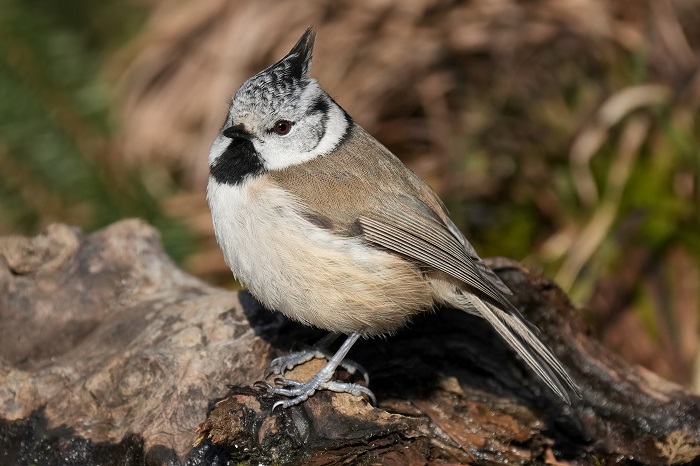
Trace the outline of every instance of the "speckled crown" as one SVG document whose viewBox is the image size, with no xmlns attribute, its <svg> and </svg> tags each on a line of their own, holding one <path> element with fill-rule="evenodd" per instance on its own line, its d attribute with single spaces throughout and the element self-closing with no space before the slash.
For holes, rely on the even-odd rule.
<svg viewBox="0 0 700 466">
<path fill-rule="evenodd" d="M 312 57 L 316 34 L 313 28 L 309 27 L 290 51 L 281 60 L 255 75 L 243 84 L 236 94 L 235 100 L 246 101 L 255 101 L 260 106 L 272 107 L 274 102 L 279 102 L 283 99 L 294 97 L 302 92 L 305 86 L 305 80 L 312 81 L 307 76 L 312 64 Z"/>
</svg>

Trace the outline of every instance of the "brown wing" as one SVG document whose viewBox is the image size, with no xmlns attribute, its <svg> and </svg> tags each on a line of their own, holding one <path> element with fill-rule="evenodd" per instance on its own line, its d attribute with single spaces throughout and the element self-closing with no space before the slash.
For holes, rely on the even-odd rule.
<svg viewBox="0 0 700 466">
<path fill-rule="evenodd" d="M 414 259 L 443 272 L 463 282 L 472 289 L 481 293 L 505 309 L 518 312 L 503 295 L 503 290 L 511 291 L 501 281 L 480 259 L 466 240 L 455 236 L 439 216 L 422 201 L 414 197 L 404 195 L 394 199 L 383 206 L 361 214 L 359 220 L 364 238 L 370 242 Z"/>
<path fill-rule="evenodd" d="M 564 384 L 575 393 L 579 393 L 578 388 L 554 354 L 538 338 L 538 330 L 527 322 L 516 308 L 502 295 L 498 282 L 504 287 L 503 282 L 491 280 L 478 264 L 486 265 L 466 249 L 462 242 L 438 216 L 420 200 L 403 195 L 400 202 L 362 214 L 359 219 L 363 237 L 370 242 L 411 258 L 445 273 L 461 281 L 470 287 L 470 292 L 478 298 L 467 301 L 482 317 L 486 319 L 502 337 L 523 359 L 532 370 L 557 394 L 566 402 L 571 403 Z"/>
</svg>

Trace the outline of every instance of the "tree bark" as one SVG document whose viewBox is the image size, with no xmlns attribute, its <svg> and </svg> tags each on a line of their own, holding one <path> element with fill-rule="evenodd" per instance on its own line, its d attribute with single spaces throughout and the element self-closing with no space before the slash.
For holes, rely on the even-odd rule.
<svg viewBox="0 0 700 466">
<path fill-rule="evenodd" d="M 212 287 L 180 271 L 162 251 L 156 231 L 140 221 L 123 221 L 88 236 L 68 226 L 54 225 L 36 238 L 4 237 L 0 243 L 0 464 L 237 464 L 241 462 L 278 464 L 679 464 L 700 461 L 700 398 L 640 367 L 631 367 L 588 337 L 580 318 L 563 292 L 549 280 L 508 259 L 486 261 L 515 293 L 514 304 L 536 325 L 582 389 L 583 397 L 568 407 L 544 387 L 481 319 L 447 308 L 424 314 L 395 336 L 358 342 L 349 356 L 368 370 L 379 405 L 373 408 L 366 399 L 321 391 L 299 406 L 271 411 L 275 399 L 254 386 L 273 357 L 312 343 L 324 334 L 297 324 L 265 309 L 246 292 L 232 292 Z M 301 380 L 314 372 L 324 361 L 312 360 L 287 375 Z M 358 377 L 340 371 L 337 377 L 357 381 Z"/>
</svg>

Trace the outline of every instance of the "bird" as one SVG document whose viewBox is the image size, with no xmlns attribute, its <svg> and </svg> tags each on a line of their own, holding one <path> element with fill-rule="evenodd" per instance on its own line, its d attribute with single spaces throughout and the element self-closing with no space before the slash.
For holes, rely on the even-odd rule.
<svg viewBox="0 0 700 466">
<path fill-rule="evenodd" d="M 331 380 L 337 367 L 365 371 L 344 358 L 357 339 L 393 334 L 419 314 L 445 305 L 483 318 L 563 402 L 571 403 L 570 393 L 579 394 L 578 387 L 551 349 L 540 340 L 538 331 L 509 300 L 512 292 L 485 263 L 450 218 L 442 201 L 428 185 L 363 128 L 309 74 L 317 32 L 310 26 L 283 58 L 245 81 L 232 97 L 225 121 L 210 147 L 207 195 L 216 239 L 234 276 L 265 306 L 303 324 L 348 337 L 334 355 L 318 350 L 307 350 L 274 359 L 268 372 L 281 375 L 274 385 L 264 384 L 269 392 L 282 398 L 272 406 L 287 408 L 302 403 L 321 389 L 375 397 L 367 386 Z M 286 371 L 313 357 L 326 357 L 328 363 L 307 382 L 283 378 Z"/>
</svg>

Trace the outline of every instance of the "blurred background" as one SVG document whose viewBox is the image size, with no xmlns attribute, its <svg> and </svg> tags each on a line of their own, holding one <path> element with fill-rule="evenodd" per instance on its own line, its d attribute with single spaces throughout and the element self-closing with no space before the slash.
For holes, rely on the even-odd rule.
<svg viewBox="0 0 700 466">
<path fill-rule="evenodd" d="M 126 217 L 142 217 L 160 229 L 167 252 L 186 270 L 214 284 L 236 286 L 214 240 L 205 195 L 208 147 L 223 120 L 231 94 L 246 79 L 283 56 L 309 24 L 318 29 L 313 75 L 354 118 L 429 182 L 444 199 L 454 219 L 483 256 L 501 255 L 517 259 L 556 280 L 570 295 L 595 336 L 626 359 L 700 391 L 700 0 L 170 0 L 63 0 L 0 0 L 0 234 L 34 234 L 51 222 L 65 222 L 91 231 Z"/>
</svg>

